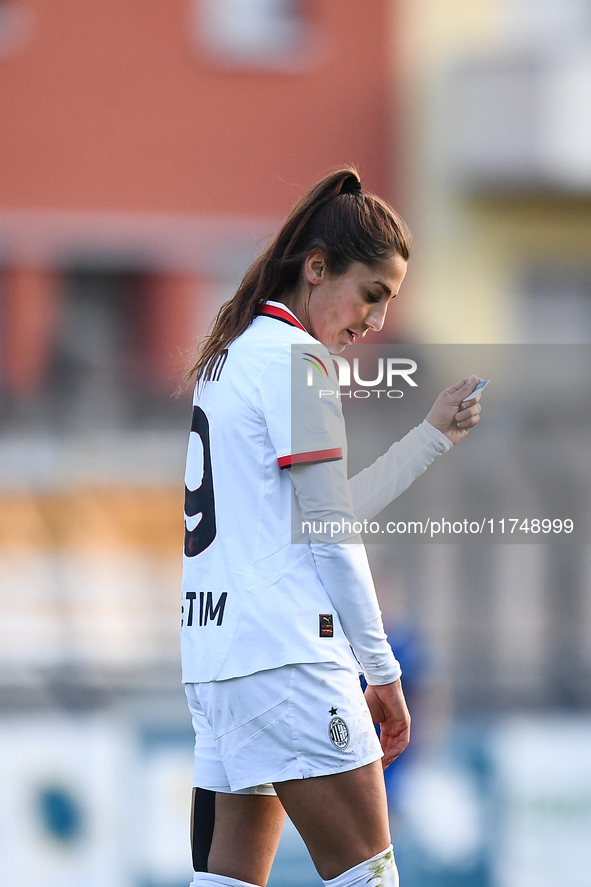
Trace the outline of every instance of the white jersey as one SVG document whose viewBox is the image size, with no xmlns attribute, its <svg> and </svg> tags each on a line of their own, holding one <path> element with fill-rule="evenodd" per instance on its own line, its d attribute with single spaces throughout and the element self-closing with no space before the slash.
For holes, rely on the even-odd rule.
<svg viewBox="0 0 591 887">
<path fill-rule="evenodd" d="M 237 677 L 293 663 L 333 661 L 351 663 L 350 641 L 371 683 L 389 683 L 401 674 L 385 636 L 363 545 L 292 543 L 292 517 L 295 501 L 291 476 L 284 468 L 318 464 L 292 480 L 298 488 L 299 505 L 309 514 L 321 514 L 327 502 L 345 518 L 356 519 L 351 490 L 346 473 L 346 438 L 340 401 L 336 397 L 318 396 L 318 386 L 339 390 L 334 365 L 326 348 L 309 335 L 292 313 L 279 303 L 267 303 L 263 312 L 217 360 L 210 381 L 196 387 L 186 472 L 185 545 L 183 584 L 182 648 L 183 682 L 194 683 Z M 442 434 L 425 422 L 391 447 L 354 485 L 357 511 L 366 514 L 383 507 L 422 473 L 435 456 L 452 446 Z M 309 366 L 315 366 L 312 388 L 306 380 Z M 298 353 L 293 376 L 292 346 Z M 292 405 L 298 417 L 292 424 Z"/>
<path fill-rule="evenodd" d="M 192 683 L 240 676 L 296 662 L 351 661 L 350 647 L 315 565 L 309 544 L 291 544 L 292 486 L 289 471 L 282 470 L 291 464 L 343 458 L 343 429 L 340 409 L 320 404 L 332 417 L 297 437 L 304 442 L 293 452 L 291 429 L 291 345 L 307 345 L 334 377 L 335 373 L 328 351 L 309 335 L 291 312 L 274 302 L 264 308 L 273 314 L 259 316 L 217 361 L 211 380 L 196 387 L 186 473 L 186 526 L 183 586 L 182 647 L 183 681 Z M 330 616 L 328 627 L 322 625 L 323 616 Z"/>
</svg>

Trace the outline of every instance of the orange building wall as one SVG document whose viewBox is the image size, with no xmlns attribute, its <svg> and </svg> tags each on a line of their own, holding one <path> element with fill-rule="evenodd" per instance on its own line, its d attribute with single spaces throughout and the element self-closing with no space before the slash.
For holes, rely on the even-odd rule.
<svg viewBox="0 0 591 887">
<path fill-rule="evenodd" d="M 387 194 L 389 181 L 388 130 L 390 79 L 390 28 L 388 0 L 308 0 L 309 14 L 320 30 L 323 44 L 315 64 L 298 73 L 225 68 L 211 61 L 197 46 L 192 33 L 190 0 L 106 0 L 84 4 L 76 0 L 20 0 L 31 12 L 30 32 L 21 50 L 0 60 L 0 207 L 23 208 L 219 214 L 280 214 L 324 171 L 343 161 L 360 162 L 366 186 Z"/>
</svg>

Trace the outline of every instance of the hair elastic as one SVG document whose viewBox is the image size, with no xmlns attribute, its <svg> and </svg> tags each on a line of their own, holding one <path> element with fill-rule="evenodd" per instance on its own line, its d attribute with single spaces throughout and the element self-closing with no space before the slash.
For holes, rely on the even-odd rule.
<svg viewBox="0 0 591 887">
<path fill-rule="evenodd" d="M 345 181 L 341 189 L 340 194 L 346 194 L 361 195 L 362 191 L 361 183 L 358 179 L 353 176 L 349 176 Z"/>
</svg>

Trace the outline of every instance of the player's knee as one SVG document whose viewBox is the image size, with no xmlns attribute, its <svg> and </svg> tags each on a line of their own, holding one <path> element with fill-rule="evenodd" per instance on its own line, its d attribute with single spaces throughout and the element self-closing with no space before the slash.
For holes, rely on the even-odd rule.
<svg viewBox="0 0 591 887">
<path fill-rule="evenodd" d="M 399 887 L 399 880 L 392 845 L 385 850 L 344 872 L 335 878 L 323 882 L 326 887 L 367 887 Z"/>
</svg>

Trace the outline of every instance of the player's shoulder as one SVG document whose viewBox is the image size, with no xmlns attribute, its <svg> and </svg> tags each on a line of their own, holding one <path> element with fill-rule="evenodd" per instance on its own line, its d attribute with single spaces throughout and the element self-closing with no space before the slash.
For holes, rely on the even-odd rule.
<svg viewBox="0 0 591 887">
<path fill-rule="evenodd" d="M 242 362 L 248 362 L 259 369 L 256 375 L 263 376 L 268 369 L 277 369 L 281 366 L 289 367 L 293 348 L 325 349 L 302 325 L 294 314 L 280 303 L 268 302 L 246 330 L 230 347 L 230 355 L 234 355 Z"/>
<path fill-rule="evenodd" d="M 219 398 L 220 392 L 227 392 L 230 397 L 236 396 L 249 400 L 262 392 L 289 391 L 297 378 L 310 367 L 310 360 L 317 366 L 329 367 L 330 356 L 325 346 L 308 333 L 293 313 L 280 303 L 268 302 L 244 332 L 238 337 L 217 357 L 210 383 L 205 384 L 199 398 L 206 400 L 208 396 Z"/>
</svg>

